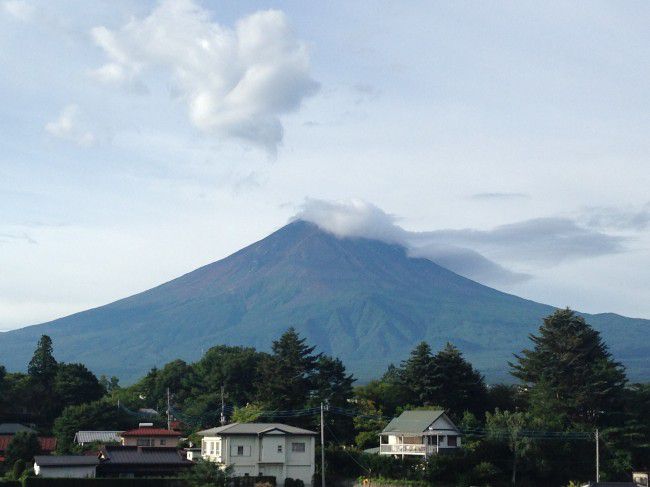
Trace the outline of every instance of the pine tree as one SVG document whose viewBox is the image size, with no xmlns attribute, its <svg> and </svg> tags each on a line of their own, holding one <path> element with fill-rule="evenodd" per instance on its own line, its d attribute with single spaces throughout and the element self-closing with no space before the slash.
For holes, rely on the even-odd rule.
<svg viewBox="0 0 650 487">
<path fill-rule="evenodd" d="M 544 319 L 538 335 L 529 335 L 535 348 L 522 350 L 521 355 L 515 355 L 517 364 L 511 363 L 512 375 L 521 380 L 528 388 L 531 409 L 536 416 L 563 426 L 607 424 L 619 410 L 626 379 L 623 366 L 613 360 L 599 333 L 588 325 L 583 318 L 568 308 L 556 312 Z"/>
<path fill-rule="evenodd" d="M 412 405 L 417 406 L 424 406 L 433 405 L 434 397 L 434 368 L 433 359 L 430 346 L 425 342 L 421 342 L 412 350 L 408 359 L 402 363 L 401 378 L 405 386 L 409 392 L 408 402 Z"/>
<path fill-rule="evenodd" d="M 483 377 L 470 363 L 466 361 L 459 350 L 448 342 L 443 349 L 433 356 L 433 375 L 432 379 L 433 389 L 431 403 L 444 407 L 453 418 L 460 418 L 466 410 L 478 416 L 483 413 L 487 402 L 487 391 Z"/>
<path fill-rule="evenodd" d="M 33 356 L 28 365 L 28 374 L 37 382 L 43 384 L 51 382 L 54 378 L 57 372 L 57 362 L 53 355 L 52 339 L 47 335 L 42 335 L 34 352 Z"/>
<path fill-rule="evenodd" d="M 261 380 L 258 384 L 258 402 L 268 404 L 272 409 L 285 410 L 297 409 L 304 407 L 308 400 L 311 391 L 314 385 L 314 373 L 316 369 L 319 355 L 314 354 L 315 347 L 306 346 L 306 339 L 300 337 L 293 327 L 287 330 L 279 339 L 273 342 L 271 355 L 261 364 L 260 371 Z"/>
</svg>

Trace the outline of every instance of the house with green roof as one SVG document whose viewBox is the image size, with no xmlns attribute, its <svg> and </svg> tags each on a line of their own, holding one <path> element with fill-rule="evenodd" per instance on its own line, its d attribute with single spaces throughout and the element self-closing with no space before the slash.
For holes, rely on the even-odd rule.
<svg viewBox="0 0 650 487">
<path fill-rule="evenodd" d="M 413 411 L 404 411 L 399 417 L 395 418 L 385 427 L 380 436 L 379 454 L 396 456 L 404 458 L 406 456 L 420 456 L 425 457 L 441 453 L 449 452 L 461 446 L 461 431 L 442 410 L 415 410 Z"/>
</svg>

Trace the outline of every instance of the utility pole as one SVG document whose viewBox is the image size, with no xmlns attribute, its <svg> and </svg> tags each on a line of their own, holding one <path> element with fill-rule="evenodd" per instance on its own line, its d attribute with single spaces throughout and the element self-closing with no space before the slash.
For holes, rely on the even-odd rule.
<svg viewBox="0 0 650 487">
<path fill-rule="evenodd" d="M 224 395 L 224 385 L 222 385 L 221 388 L 221 408 L 220 419 L 220 423 L 222 426 L 226 424 L 226 420 L 224 408 L 225 408 Z"/>
<path fill-rule="evenodd" d="M 599 432 L 598 427 L 595 432 L 596 448 L 596 481 L 598 484 L 600 476 L 599 469 L 600 465 L 599 456 Z"/>
<path fill-rule="evenodd" d="M 171 418 L 170 399 L 170 389 L 168 388 L 166 389 L 167 397 L 167 429 L 171 431 Z"/>
<path fill-rule="evenodd" d="M 325 452 L 324 429 L 324 407 L 322 401 L 320 405 L 321 435 L 321 487 L 326 487 L 325 478 Z"/>
</svg>

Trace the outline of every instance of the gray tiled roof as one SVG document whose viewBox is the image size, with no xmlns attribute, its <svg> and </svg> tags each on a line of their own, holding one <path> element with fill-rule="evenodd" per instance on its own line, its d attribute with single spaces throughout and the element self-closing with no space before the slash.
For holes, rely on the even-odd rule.
<svg viewBox="0 0 650 487">
<path fill-rule="evenodd" d="M 82 455 L 43 455 L 34 457 L 35 463 L 42 467 L 57 467 L 80 466 L 87 466 L 98 465 L 99 461 L 96 456 Z"/>
<path fill-rule="evenodd" d="M 414 411 L 405 411 L 398 417 L 392 419 L 388 425 L 384 428 L 383 433 L 415 433 L 417 434 L 425 432 L 430 425 L 444 414 L 443 410 L 428 411 L 420 410 Z"/>
<path fill-rule="evenodd" d="M 176 448 L 154 447 L 116 446 L 107 446 L 102 450 L 106 457 L 105 463 L 115 464 L 162 465 L 187 465 L 193 463 L 182 456 Z"/>
<path fill-rule="evenodd" d="M 32 432 L 36 433 L 36 430 L 33 429 L 21 424 L 17 423 L 2 423 L 0 426 L 0 434 L 15 434 L 19 432 Z"/>
<path fill-rule="evenodd" d="M 288 434 L 299 435 L 317 435 L 317 432 L 280 423 L 233 423 L 228 425 L 213 428 L 197 432 L 200 436 L 249 435 L 259 435 L 270 431 L 276 429 Z"/>
<path fill-rule="evenodd" d="M 75 435 L 74 441 L 77 443 L 81 443 L 100 442 L 106 443 L 111 442 L 120 442 L 120 435 L 124 431 L 78 431 Z"/>
</svg>

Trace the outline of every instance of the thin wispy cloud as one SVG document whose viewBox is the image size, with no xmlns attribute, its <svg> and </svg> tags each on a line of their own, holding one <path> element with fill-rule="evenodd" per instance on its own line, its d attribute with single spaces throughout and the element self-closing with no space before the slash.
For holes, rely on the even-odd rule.
<svg viewBox="0 0 650 487">
<path fill-rule="evenodd" d="M 313 222 L 323 229 L 340 237 L 359 237 L 375 239 L 405 246 L 413 256 L 427 258 L 464 276 L 489 284 L 511 284 L 531 278 L 531 274 L 510 269 L 508 265 L 545 266 L 557 264 L 565 260 L 595 257 L 624 252 L 626 239 L 584 227 L 573 221 L 565 218 L 538 218 L 495 227 L 489 230 L 465 229 L 450 229 L 414 232 L 406 230 L 397 224 L 396 217 L 369 203 L 363 201 L 337 202 L 309 199 L 302 206 L 295 218 Z"/>
<path fill-rule="evenodd" d="M 494 201 L 501 201 L 514 200 L 527 199 L 531 196 L 525 193 L 509 192 L 485 192 L 483 193 L 476 193 L 470 196 L 471 199 L 485 201 L 493 200 Z"/>
<path fill-rule="evenodd" d="M 90 130 L 86 129 L 81 115 L 81 111 L 78 105 L 74 104 L 70 104 L 63 109 L 55 120 L 45 125 L 45 131 L 52 136 L 73 142 L 78 145 L 87 147 L 93 145 L 96 141 L 96 137 Z"/>
<path fill-rule="evenodd" d="M 94 27 L 91 32 L 93 40 L 104 52 L 109 61 L 92 72 L 93 76 L 102 83 L 131 87 L 142 87 L 146 82 L 146 75 L 149 70 L 158 69 L 166 73 L 186 106 L 191 123 L 202 132 L 222 138 L 241 140 L 264 148 L 274 154 L 283 139 L 282 115 L 297 110 L 304 99 L 317 92 L 319 85 L 310 75 L 310 61 L 307 45 L 295 37 L 284 13 L 278 10 L 260 11 L 239 20 L 233 28 L 224 26 L 212 20 L 210 13 L 190 0 L 167 0 L 160 3 L 146 18 L 134 19 L 115 31 L 104 26 Z"/>
<path fill-rule="evenodd" d="M 650 202 L 638 207 L 591 207 L 584 210 L 580 216 L 580 220 L 587 226 L 598 228 L 606 228 L 620 230 L 642 231 L 650 228 Z"/>
<path fill-rule="evenodd" d="M 2 9 L 8 14 L 15 19 L 22 21 L 30 21 L 34 12 L 34 6 L 30 3 L 24 0 L 7 0 L 2 3 Z"/>
</svg>

